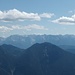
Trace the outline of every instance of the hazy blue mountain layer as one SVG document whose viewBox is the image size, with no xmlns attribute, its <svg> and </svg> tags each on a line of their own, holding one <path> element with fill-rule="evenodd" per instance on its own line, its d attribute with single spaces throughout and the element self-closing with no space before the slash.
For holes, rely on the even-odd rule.
<svg viewBox="0 0 75 75">
<path fill-rule="evenodd" d="M 13 35 L 6 38 L 2 38 L 1 36 L 0 41 L 0 45 L 5 44 L 11 44 L 12 45 L 23 49 L 24 48 L 25 49 L 36 43 L 40 43 L 47 42 L 60 46 L 61 45 L 70 45 L 75 46 L 75 35 L 30 35 L 26 36 L 25 34 L 25 36 L 17 35 Z"/>
</svg>

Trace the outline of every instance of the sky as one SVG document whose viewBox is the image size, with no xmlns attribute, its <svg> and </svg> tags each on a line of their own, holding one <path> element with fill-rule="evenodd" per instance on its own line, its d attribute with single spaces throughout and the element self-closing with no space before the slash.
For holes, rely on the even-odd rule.
<svg viewBox="0 0 75 75">
<path fill-rule="evenodd" d="M 62 35 L 68 34 L 73 35 L 75 35 L 75 0 L 0 0 L 0 37 L 7 37 L 11 35 L 17 35 L 15 34 L 22 35 L 29 35 L 34 34 L 39 35 L 39 34 L 41 35 L 46 34 L 57 35 L 61 34 Z"/>
</svg>

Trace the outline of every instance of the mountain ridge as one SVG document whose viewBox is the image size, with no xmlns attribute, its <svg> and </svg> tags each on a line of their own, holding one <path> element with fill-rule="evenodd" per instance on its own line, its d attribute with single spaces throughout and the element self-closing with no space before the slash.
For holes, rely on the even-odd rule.
<svg viewBox="0 0 75 75">
<path fill-rule="evenodd" d="M 63 45 L 74 45 L 75 47 L 75 35 L 26 35 L 28 36 L 24 35 L 26 36 L 17 35 L 13 35 L 6 38 L 3 38 L 3 40 L 0 40 L 0 45 L 5 44 L 10 44 L 17 47 L 24 49 L 28 48 L 33 45 L 33 44 L 38 43 L 48 42 L 54 44 L 58 46 Z"/>
<path fill-rule="evenodd" d="M 2 75 L 8 75 L 7 73 L 9 73 L 9 75 L 73 75 L 75 74 L 75 54 L 73 54 L 64 50 L 57 46 L 53 44 L 46 42 L 42 43 L 37 43 L 26 49 L 23 50 L 19 49 L 18 47 L 19 52 L 20 50 L 23 52 L 19 54 L 21 55 L 13 56 L 15 55 L 11 52 L 10 54 L 11 48 L 10 49 L 11 45 L 5 45 L 5 44 L 1 46 L 0 45 L 0 70 L 1 68 L 0 73 Z M 6 51 L 6 50 L 10 52 L 4 53 Z M 6 48 L 6 46 L 9 46 L 9 48 Z M 17 48 L 17 47 L 12 46 L 12 47 Z M 13 49 L 14 51 L 16 50 L 14 49 Z M 3 51 L 4 51 L 3 53 L 2 51 Z M 1 55 L 1 51 L 2 53 Z"/>
</svg>

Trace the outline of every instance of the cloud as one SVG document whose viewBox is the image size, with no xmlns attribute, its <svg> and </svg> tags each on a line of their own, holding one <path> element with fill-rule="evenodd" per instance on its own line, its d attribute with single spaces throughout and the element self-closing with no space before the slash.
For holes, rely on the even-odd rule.
<svg viewBox="0 0 75 75">
<path fill-rule="evenodd" d="M 12 30 L 14 29 L 4 26 L 0 26 L 0 31 L 3 32 L 7 32 Z"/>
<path fill-rule="evenodd" d="M 53 15 L 54 17 L 54 13 L 44 13 L 39 15 L 41 16 L 39 17 L 47 18 L 51 18 Z"/>
<path fill-rule="evenodd" d="M 5 26 L 0 26 L 0 31 L 3 32 L 7 32 L 15 30 L 24 30 L 28 31 L 35 30 L 48 30 L 48 28 L 43 27 L 45 26 L 36 25 L 38 24 L 34 24 L 25 26 L 17 25 L 13 25 L 9 27 Z"/>
<path fill-rule="evenodd" d="M 52 21 L 54 23 L 67 25 L 71 25 L 75 24 L 75 15 L 70 16 L 72 17 L 65 17 L 63 16 L 57 19 Z"/>
<path fill-rule="evenodd" d="M 73 13 L 73 11 L 68 11 L 69 13 Z"/>
<path fill-rule="evenodd" d="M 49 30 L 43 26 L 37 25 L 38 24 L 34 24 L 25 26 L 17 25 L 16 26 L 14 25 L 10 28 L 15 29 L 19 29 L 22 30 L 20 29 L 25 30 L 34 30 L 32 29 L 41 30 Z"/>
<path fill-rule="evenodd" d="M 12 9 L 14 10 L 2 11 L 4 12 L 0 11 L 0 20 L 5 21 L 15 21 L 15 20 L 19 21 L 23 21 L 27 19 L 32 20 L 40 20 L 41 19 L 38 14 L 39 13 L 32 13 L 22 12 L 16 9 Z"/>
<path fill-rule="evenodd" d="M 29 13 L 22 11 L 20 11 L 16 9 L 11 9 L 13 10 L 4 11 L 0 11 L 0 21 L 8 22 L 11 21 L 19 21 L 32 20 L 40 21 L 42 17 L 43 18 L 50 18 L 55 14 L 47 13 L 40 14 L 36 13 Z"/>
<path fill-rule="evenodd" d="M 75 13 L 75 10 L 72 10 L 68 11 L 68 13 L 73 14 Z"/>
</svg>

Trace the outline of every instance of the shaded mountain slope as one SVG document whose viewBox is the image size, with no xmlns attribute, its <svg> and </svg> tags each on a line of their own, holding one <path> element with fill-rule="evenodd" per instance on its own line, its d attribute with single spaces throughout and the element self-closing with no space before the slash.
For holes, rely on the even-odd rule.
<svg viewBox="0 0 75 75">
<path fill-rule="evenodd" d="M 0 75 L 13 75 L 13 73 L 15 69 L 16 61 L 18 57 L 23 50 L 18 48 L 11 45 L 4 45 L 6 44 L 0 46 Z"/>
<path fill-rule="evenodd" d="M 45 42 L 46 43 L 38 44 L 39 43 L 35 44 L 23 52 L 22 56 L 20 57 L 18 62 L 16 72 L 15 70 L 15 75 L 21 75 L 19 74 L 24 75 L 74 75 L 75 73 L 75 55 L 65 51 L 64 50 L 60 48 L 55 45 Z"/>
<path fill-rule="evenodd" d="M 42 44 L 37 43 L 28 48 L 29 49 L 23 50 L 18 48 L 11 45 L 5 45 L 5 44 L 1 46 L 0 47 L 0 75 L 75 75 L 75 54 L 70 53 L 64 50 L 53 44 L 45 42 L 46 43 L 40 43 Z"/>
</svg>

